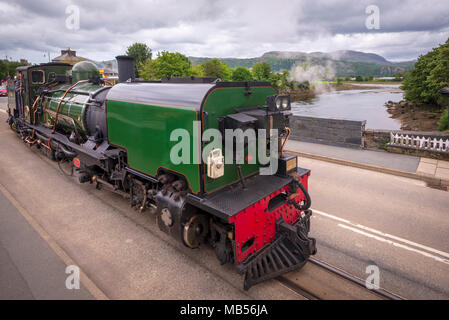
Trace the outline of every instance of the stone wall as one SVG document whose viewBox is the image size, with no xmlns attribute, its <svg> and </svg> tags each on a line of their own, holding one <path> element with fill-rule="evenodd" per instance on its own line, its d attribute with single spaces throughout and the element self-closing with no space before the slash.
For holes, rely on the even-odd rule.
<svg viewBox="0 0 449 320">
<path fill-rule="evenodd" d="M 419 150 L 401 147 L 391 146 L 387 146 L 386 150 L 389 152 L 402 154 L 411 155 L 419 157 L 431 158 L 433 159 L 449 161 L 449 154 L 445 153 L 440 153 L 433 151 Z"/>
<path fill-rule="evenodd" d="M 386 148 L 386 144 L 390 141 L 390 135 L 391 131 L 389 130 L 366 129 L 364 132 L 364 138 L 365 136 L 364 143 L 364 148 L 375 149 L 384 149 Z"/>
<path fill-rule="evenodd" d="M 339 119 L 331 119 L 294 115 L 290 121 L 290 127 L 292 131 L 290 139 L 308 142 L 317 143 L 347 147 L 371 149 L 379 149 L 386 150 L 390 152 L 399 153 L 431 158 L 449 160 L 449 155 L 432 151 L 416 150 L 408 148 L 394 146 L 388 146 L 391 132 L 407 135 L 422 135 L 434 138 L 438 138 L 449 139 L 449 133 L 435 132 L 402 131 L 398 130 L 387 130 L 365 129 L 366 121 L 359 121 Z"/>
<path fill-rule="evenodd" d="M 294 115 L 290 121 L 290 127 L 292 130 L 291 139 L 308 142 L 319 143 L 341 146 L 360 148 L 364 146 L 364 138 L 363 133 L 365 129 L 366 121 L 359 121 L 339 119 L 331 119 Z"/>
</svg>

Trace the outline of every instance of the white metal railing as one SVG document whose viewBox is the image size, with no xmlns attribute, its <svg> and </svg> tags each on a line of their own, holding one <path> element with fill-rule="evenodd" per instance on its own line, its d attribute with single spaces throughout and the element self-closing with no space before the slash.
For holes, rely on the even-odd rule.
<svg viewBox="0 0 449 320">
<path fill-rule="evenodd" d="M 426 136 L 403 134 L 395 133 L 391 132 L 390 137 L 390 141 L 389 145 L 394 146 L 398 146 L 413 149 L 449 153 L 449 138 L 434 138 Z"/>
</svg>

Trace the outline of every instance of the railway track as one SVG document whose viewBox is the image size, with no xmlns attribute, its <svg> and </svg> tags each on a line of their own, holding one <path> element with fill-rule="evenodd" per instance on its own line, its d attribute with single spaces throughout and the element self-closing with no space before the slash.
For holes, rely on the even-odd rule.
<svg viewBox="0 0 449 320">
<path fill-rule="evenodd" d="M 369 290 L 365 285 L 364 281 L 346 272 L 320 260 L 313 258 L 309 258 L 309 263 L 305 267 L 298 271 L 278 277 L 277 280 L 283 285 L 293 291 L 309 300 L 355 299 L 375 299 L 402 300 L 403 298 L 382 289 Z M 128 211 L 127 203 L 121 202 L 121 198 L 118 203 L 108 203 L 123 213 Z M 352 286 L 346 290 L 335 290 L 335 287 L 341 287 L 345 288 L 346 286 L 341 284 L 342 280 Z M 131 219 L 143 227 L 149 230 L 148 227 L 134 219 Z M 47 161 L 57 169 L 54 163 L 43 157 L 42 158 Z M 324 282 L 316 281 L 317 278 L 326 279 Z M 356 293 L 363 290 L 364 294 L 360 295 Z M 332 283 L 338 283 L 333 287 L 328 285 Z M 327 278 L 323 276 L 323 272 L 327 274 Z M 358 290 L 351 291 L 355 286 Z"/>
<path fill-rule="evenodd" d="M 280 283 L 294 292 L 309 300 L 355 299 L 378 299 L 399 300 L 404 299 L 400 297 L 382 289 L 372 290 L 367 289 L 364 281 L 350 274 L 319 260 L 313 258 L 309 258 L 309 263 L 301 270 L 284 275 L 277 278 Z M 117 202 L 108 202 L 108 204 L 115 208 L 120 212 L 141 226 L 150 231 L 152 229 L 147 225 L 135 217 L 134 211 L 131 211 L 131 217 L 127 215 L 130 211 L 127 203 L 122 201 L 122 199 L 118 199 Z M 35 153 L 45 161 L 46 161 L 57 170 L 59 170 L 55 164 L 37 152 Z M 343 281 L 350 284 L 351 288 L 345 288 L 348 287 L 340 282 Z M 342 287 L 346 290 L 336 290 L 336 287 Z M 95 196 L 102 198 L 99 194 L 94 193 Z M 108 191 L 104 191 L 107 195 L 112 194 Z M 364 294 L 359 295 L 359 291 L 363 291 Z M 324 272 L 327 276 L 323 276 Z M 334 282 L 334 286 L 330 285 Z"/>
<path fill-rule="evenodd" d="M 284 285 L 307 299 L 312 300 L 341 299 L 371 299 L 394 300 L 404 300 L 404 298 L 385 290 L 381 288 L 375 289 L 368 289 L 364 281 L 336 267 L 317 259 L 310 258 L 307 273 L 311 272 L 319 275 L 315 277 L 315 280 L 301 281 L 304 276 L 300 273 L 289 274 L 278 277 L 277 280 Z"/>
</svg>

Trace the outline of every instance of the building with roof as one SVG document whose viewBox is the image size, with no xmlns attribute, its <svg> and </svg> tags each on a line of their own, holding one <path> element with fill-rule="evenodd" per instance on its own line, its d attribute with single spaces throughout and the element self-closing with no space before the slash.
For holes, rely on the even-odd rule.
<svg viewBox="0 0 449 320">
<path fill-rule="evenodd" d="M 81 61 L 88 60 L 88 59 L 81 57 L 76 56 L 76 51 L 72 50 L 69 48 L 66 50 L 61 50 L 61 55 L 51 60 L 54 62 L 59 62 L 68 63 L 72 65 L 73 65 Z"/>
</svg>

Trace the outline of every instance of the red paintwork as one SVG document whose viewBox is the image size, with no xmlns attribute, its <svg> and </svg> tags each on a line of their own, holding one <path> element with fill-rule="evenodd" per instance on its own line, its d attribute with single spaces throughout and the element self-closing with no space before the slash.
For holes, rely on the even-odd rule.
<svg viewBox="0 0 449 320">
<path fill-rule="evenodd" d="M 80 164 L 81 166 L 80 161 L 79 159 L 75 157 L 73 160 L 73 163 L 75 167 L 80 168 Z"/>
<path fill-rule="evenodd" d="M 235 262 L 237 266 L 244 261 L 247 257 L 263 248 L 267 244 L 275 240 L 275 224 L 278 219 L 283 217 L 285 221 L 290 224 L 297 222 L 301 212 L 291 205 L 287 203 L 281 206 L 272 212 L 268 212 L 268 204 L 271 199 L 284 191 L 288 192 L 289 187 L 288 185 L 262 199 L 258 202 L 237 214 L 229 219 L 229 223 L 234 223 L 235 237 Z M 244 243 L 253 237 L 255 238 L 252 246 L 243 253 L 241 249 Z M 299 179 L 308 191 L 308 179 L 310 172 Z M 306 199 L 300 189 L 297 190 L 298 196 L 294 199 L 298 203 Z"/>
</svg>

